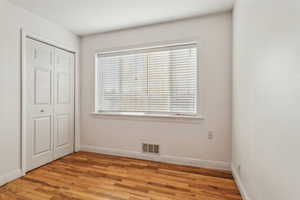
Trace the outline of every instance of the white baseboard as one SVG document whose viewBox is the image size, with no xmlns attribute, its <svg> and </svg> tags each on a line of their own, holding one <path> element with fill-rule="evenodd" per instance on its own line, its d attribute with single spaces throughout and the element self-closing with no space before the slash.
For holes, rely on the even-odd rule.
<svg viewBox="0 0 300 200">
<path fill-rule="evenodd" d="M 240 191 L 241 195 L 243 199 L 244 200 L 251 200 L 251 199 L 248 194 L 244 185 L 236 169 L 232 163 L 231 167 L 232 173 L 236 183 Z"/>
<path fill-rule="evenodd" d="M 20 177 L 23 175 L 23 174 L 21 169 L 17 169 L 17 170 L 12 171 L 3 175 L 0 175 L 0 186 L 1 186 Z"/>
<path fill-rule="evenodd" d="M 154 161 L 169 163 L 184 165 L 196 167 L 207 168 L 211 169 L 226 170 L 231 171 L 230 164 L 230 163 L 219 161 L 202 160 L 198 159 L 182 157 L 169 156 L 165 155 L 155 155 L 147 154 L 139 152 L 129 151 L 117 149 L 105 148 L 87 145 L 81 145 L 81 150 L 83 151 L 99 153 L 104 154 L 121 156 L 147 160 Z"/>
</svg>

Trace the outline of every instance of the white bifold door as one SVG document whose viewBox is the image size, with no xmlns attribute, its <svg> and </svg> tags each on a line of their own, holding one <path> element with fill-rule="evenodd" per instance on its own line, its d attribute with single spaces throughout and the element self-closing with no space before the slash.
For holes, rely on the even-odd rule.
<svg viewBox="0 0 300 200">
<path fill-rule="evenodd" d="M 74 150 L 74 54 L 54 47 L 30 38 L 26 38 L 26 72 L 26 98 L 26 172 L 73 152 Z"/>
</svg>

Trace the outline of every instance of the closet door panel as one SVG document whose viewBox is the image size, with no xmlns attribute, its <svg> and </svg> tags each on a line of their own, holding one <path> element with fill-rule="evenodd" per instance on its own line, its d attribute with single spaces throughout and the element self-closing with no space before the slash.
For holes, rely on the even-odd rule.
<svg viewBox="0 0 300 200">
<path fill-rule="evenodd" d="M 34 124 L 33 135 L 33 142 L 34 152 L 33 150 L 34 156 L 38 156 L 41 154 L 46 153 L 51 151 L 51 123 L 51 116 L 42 116 L 44 117 L 40 117 L 33 120 Z"/>
<path fill-rule="evenodd" d="M 74 150 L 74 54 L 60 49 L 56 49 L 55 52 L 55 98 L 55 103 L 54 128 L 54 158 L 56 159 L 68 154 L 72 153 Z"/>
<path fill-rule="evenodd" d="M 54 48 L 43 43 L 27 38 L 26 41 L 26 82 L 27 88 L 25 92 L 27 93 L 26 106 L 27 110 L 26 123 L 26 170 L 28 171 L 45 164 L 53 160 L 53 92 L 54 58 L 53 59 L 54 52 Z"/>
</svg>

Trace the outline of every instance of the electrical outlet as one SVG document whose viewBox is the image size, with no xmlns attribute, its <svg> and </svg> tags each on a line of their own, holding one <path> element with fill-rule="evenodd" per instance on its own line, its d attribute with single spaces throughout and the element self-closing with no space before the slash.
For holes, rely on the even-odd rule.
<svg viewBox="0 0 300 200">
<path fill-rule="evenodd" d="M 208 139 L 211 140 L 214 138 L 214 135 L 212 131 L 209 131 L 208 134 Z"/>
<path fill-rule="evenodd" d="M 238 165 L 238 170 L 237 168 L 239 176 L 241 176 L 241 165 Z"/>
</svg>

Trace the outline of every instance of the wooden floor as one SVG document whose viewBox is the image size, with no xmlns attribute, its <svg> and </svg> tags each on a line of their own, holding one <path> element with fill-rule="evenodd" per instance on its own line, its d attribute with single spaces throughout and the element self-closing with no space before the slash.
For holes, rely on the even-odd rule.
<svg viewBox="0 0 300 200">
<path fill-rule="evenodd" d="M 154 162 L 92 153 L 80 152 L 65 157 L 28 173 L 27 175 L 8 184 L 0 187 L 0 200 L 106 200 L 241 200 L 240 194 L 230 173 L 226 172 L 188 167 L 177 165 Z"/>
</svg>

